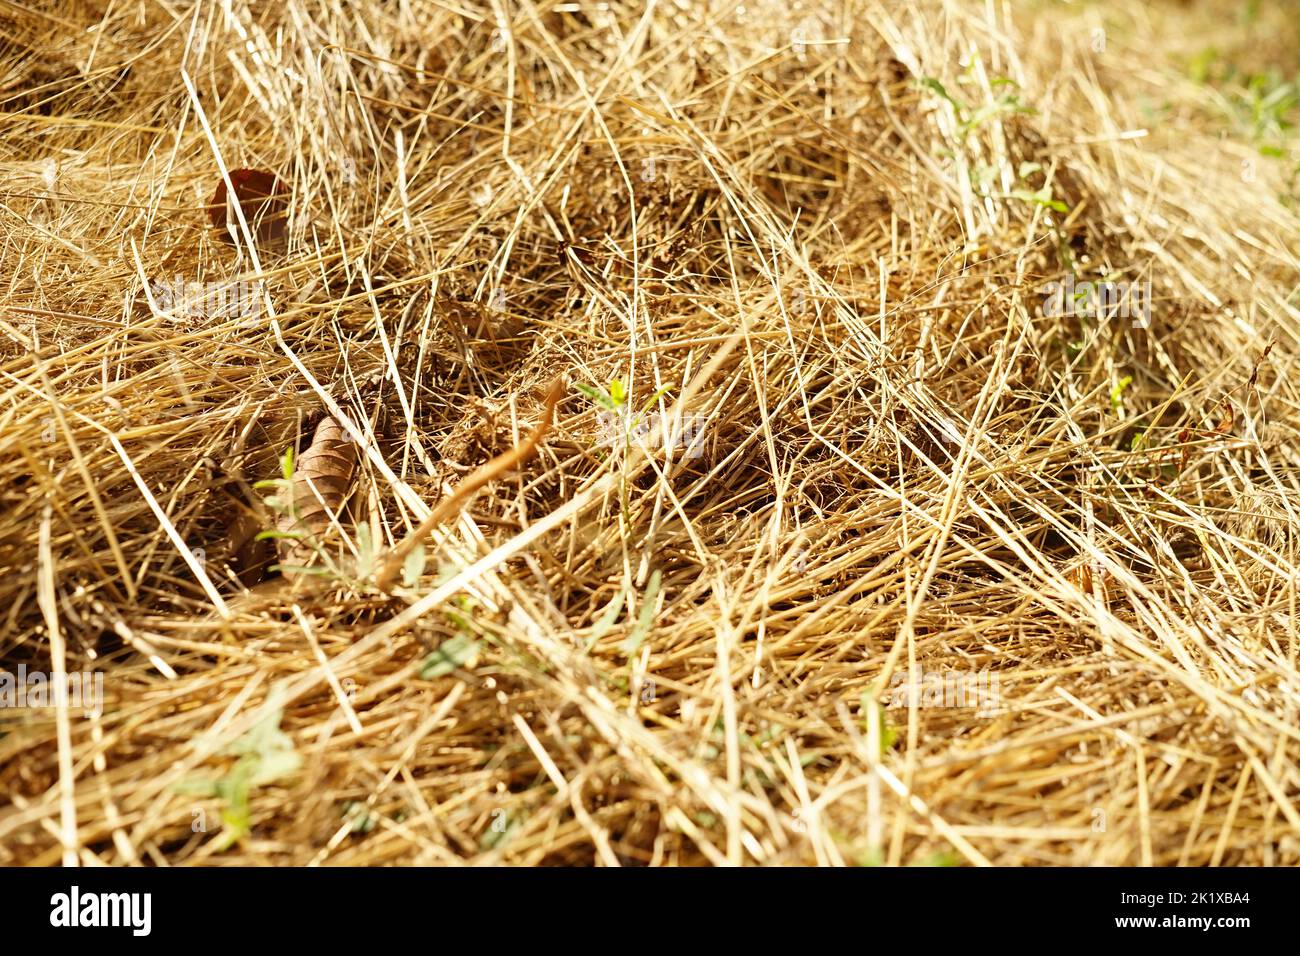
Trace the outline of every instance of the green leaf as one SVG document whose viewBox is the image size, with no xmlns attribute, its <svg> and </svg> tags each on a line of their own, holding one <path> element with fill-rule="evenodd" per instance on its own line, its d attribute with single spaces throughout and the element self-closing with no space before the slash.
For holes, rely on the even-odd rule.
<svg viewBox="0 0 1300 956">
<path fill-rule="evenodd" d="M 656 391 L 642 407 L 638 416 L 638 418 L 643 415 L 665 394 L 672 389 L 672 385 L 665 385 Z"/>
<path fill-rule="evenodd" d="M 302 767 L 302 757 L 295 750 L 275 750 L 259 757 L 249 782 L 253 786 L 265 785 L 294 774 Z"/>
<path fill-rule="evenodd" d="M 880 731 L 880 752 L 882 756 L 890 750 L 898 740 L 898 733 L 888 720 L 888 715 L 883 703 L 877 701 L 873 689 L 867 689 L 860 694 L 860 703 L 864 724 L 864 729 L 869 735 L 870 729 L 870 724 L 868 715 L 871 707 L 875 706 L 878 717 Z"/>
<path fill-rule="evenodd" d="M 218 781 L 210 778 L 187 777 L 171 785 L 170 790 L 176 794 L 201 797 L 214 797 L 218 795 Z"/>
<path fill-rule="evenodd" d="M 629 659 L 638 651 L 641 644 L 649 634 L 653 621 L 655 607 L 661 586 L 661 573 L 657 568 L 652 573 L 642 600 L 636 623 L 620 648 Z"/>
<path fill-rule="evenodd" d="M 358 577 L 363 579 L 368 577 L 373 563 L 374 555 L 374 549 L 369 524 L 359 523 L 355 530 L 355 538 L 357 554 L 357 567 L 356 572 Z"/>
<path fill-rule="evenodd" d="M 422 662 L 418 674 L 419 678 L 427 680 L 447 675 L 475 658 L 481 645 L 469 635 L 458 635 L 445 641 Z"/>
<path fill-rule="evenodd" d="M 1065 203 L 1053 198 L 1051 186 L 1045 186 L 1037 191 L 1017 190 L 1010 194 L 1012 198 L 1044 206 L 1060 213 L 1067 213 L 1070 209 Z"/>
<path fill-rule="evenodd" d="M 621 589 L 611 600 L 594 625 L 590 636 L 584 649 L 584 653 L 589 653 L 594 646 L 609 630 L 615 623 L 624 603 L 626 595 L 625 589 Z"/>
<path fill-rule="evenodd" d="M 938 79 L 931 77 L 926 77 L 919 80 L 918 84 L 922 87 L 930 90 L 948 102 L 956 109 L 960 112 L 966 108 L 948 92 L 944 86 Z"/>
<path fill-rule="evenodd" d="M 1113 410 L 1117 413 L 1123 408 L 1123 394 L 1128 385 L 1133 381 L 1132 376 L 1125 376 L 1112 389 L 1110 393 L 1110 400 Z"/>
<path fill-rule="evenodd" d="M 1206 83 L 1210 79 L 1212 67 L 1220 55 L 1215 48 L 1207 48 L 1189 58 L 1188 71 L 1192 79 L 1199 83 Z"/>
<path fill-rule="evenodd" d="M 281 460 L 281 471 L 284 480 L 291 481 L 294 473 L 294 450 L 292 446 L 286 448 Z"/>
<path fill-rule="evenodd" d="M 575 387 L 591 401 L 611 411 L 616 411 L 619 405 L 613 401 L 611 397 L 602 390 L 580 383 L 576 383 Z"/>
<path fill-rule="evenodd" d="M 219 794 L 224 802 L 220 815 L 225 829 L 217 843 L 217 850 L 224 850 L 238 842 L 251 831 L 251 814 L 249 798 L 249 777 L 251 773 L 247 757 L 238 762 L 228 775 L 219 782 Z"/>
<path fill-rule="evenodd" d="M 376 824 L 376 820 L 370 813 L 365 803 L 350 801 L 343 805 L 342 812 L 344 819 L 351 823 L 351 832 L 355 834 L 363 834 L 371 832 Z"/>
<path fill-rule="evenodd" d="M 258 533 L 253 539 L 257 541 L 275 539 L 285 539 L 298 540 L 302 537 L 299 533 L 274 530 L 267 530 Z"/>
<path fill-rule="evenodd" d="M 222 749 L 221 753 L 229 755 L 252 755 L 260 757 L 277 750 L 292 748 L 292 741 L 279 727 L 284 708 L 275 705 L 276 697 L 273 693 L 268 699 L 264 716 L 240 737 Z"/>
<path fill-rule="evenodd" d="M 420 544 L 408 553 L 403 563 L 403 582 L 406 587 L 415 587 L 424 571 L 427 563 L 427 555 L 424 545 Z"/>
</svg>

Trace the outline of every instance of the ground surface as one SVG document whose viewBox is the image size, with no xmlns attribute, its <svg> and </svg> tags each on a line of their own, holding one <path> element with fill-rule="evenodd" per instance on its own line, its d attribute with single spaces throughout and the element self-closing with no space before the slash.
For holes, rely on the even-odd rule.
<svg viewBox="0 0 1300 956">
<path fill-rule="evenodd" d="M 1300 547 L 1300 413 L 1296 390 L 1300 28 L 1282 3 L 523 3 L 66 3 L 0 11 L 4 182 L 0 189 L 0 664 L 6 674 L 102 673 L 100 707 L 0 710 L 0 863 L 293 864 L 1300 864 L 1296 555 Z M 301 491 L 312 434 L 326 414 L 338 495 L 309 541 L 257 542 L 256 532 L 288 525 L 266 503 L 292 447 Z M 480 491 L 407 560 L 391 594 L 375 583 L 393 548 L 475 468 L 518 445 L 544 420 L 543 399 L 557 377 L 565 392 L 536 454 Z M 283 188 L 225 233 L 205 209 L 227 170 L 238 193 L 247 169 L 274 172 Z M 276 546 L 312 573 L 276 574 Z"/>
</svg>

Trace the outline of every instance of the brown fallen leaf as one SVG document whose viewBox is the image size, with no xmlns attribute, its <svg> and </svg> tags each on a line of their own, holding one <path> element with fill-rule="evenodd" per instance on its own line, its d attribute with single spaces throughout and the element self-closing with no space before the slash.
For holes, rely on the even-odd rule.
<svg viewBox="0 0 1300 956">
<path fill-rule="evenodd" d="M 254 238 L 260 243 L 283 238 L 286 232 L 286 218 L 288 206 L 288 194 L 282 182 L 271 172 L 258 169 L 239 168 L 230 171 L 229 176 L 237 200 Z M 207 208 L 207 214 L 220 239 L 228 243 L 235 243 L 228 227 L 239 231 L 238 221 L 224 179 L 219 182 Z"/>
<path fill-rule="evenodd" d="M 448 321 L 459 328 L 471 340 L 492 343 L 504 342 L 520 335 L 526 327 L 523 319 L 507 310 L 498 300 L 495 306 L 489 307 L 477 302 L 462 302 L 449 296 L 439 298 L 438 303 Z"/>
<path fill-rule="evenodd" d="M 281 565 L 308 566 L 315 557 L 315 550 L 309 542 L 321 540 L 330 528 L 331 514 L 337 515 L 349 496 L 356 465 L 356 446 L 343 428 L 334 418 L 327 416 L 317 425 L 310 446 L 296 461 L 292 481 L 292 511 L 281 515 L 276 530 L 286 534 L 295 534 L 304 540 L 282 538 L 277 541 Z"/>
</svg>

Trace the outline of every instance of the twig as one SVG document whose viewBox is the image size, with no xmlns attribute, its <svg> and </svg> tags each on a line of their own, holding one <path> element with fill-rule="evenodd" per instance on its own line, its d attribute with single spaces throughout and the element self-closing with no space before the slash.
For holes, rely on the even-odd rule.
<svg viewBox="0 0 1300 956">
<path fill-rule="evenodd" d="M 563 376 L 554 381 L 546 398 L 542 419 L 532 433 L 512 449 L 495 457 L 463 479 L 447 498 L 438 504 L 421 524 L 392 550 L 375 579 L 376 586 L 385 593 L 389 592 L 408 555 L 419 544 L 440 524 L 455 513 L 467 499 L 485 485 L 515 468 L 533 454 L 550 426 L 555 408 L 564 392 Z"/>
</svg>

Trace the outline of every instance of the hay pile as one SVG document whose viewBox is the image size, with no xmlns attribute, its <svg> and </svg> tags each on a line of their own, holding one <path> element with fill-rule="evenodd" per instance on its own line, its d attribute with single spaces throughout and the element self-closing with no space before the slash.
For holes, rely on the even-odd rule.
<svg viewBox="0 0 1300 956">
<path fill-rule="evenodd" d="M 0 712 L 0 863 L 212 864 L 1297 864 L 1300 860 L 1296 577 L 1298 468 L 1296 141 L 1284 123 L 1289 106 L 1242 77 L 1297 68 L 1295 26 L 1283 15 L 1215 2 L 1153 12 L 1141 5 L 712 2 L 463 4 L 300 1 L 172 5 L 67 1 L 45 11 L 5 6 L 0 340 L 0 662 L 5 670 L 104 673 L 102 712 L 32 708 Z M 328 414 L 358 441 L 357 478 L 309 573 L 277 575 L 253 532 L 277 526 L 264 487 Z M 373 569 L 472 470 L 526 439 L 557 376 L 566 390 L 538 454 L 482 491 L 409 560 L 392 595 L 374 586 Z M 273 170 L 288 191 L 286 230 L 215 230 L 205 207 L 228 171 Z M 1212 33 L 1222 59 L 1186 68 Z M 1133 293 L 1108 304 L 1081 283 Z"/>
</svg>

